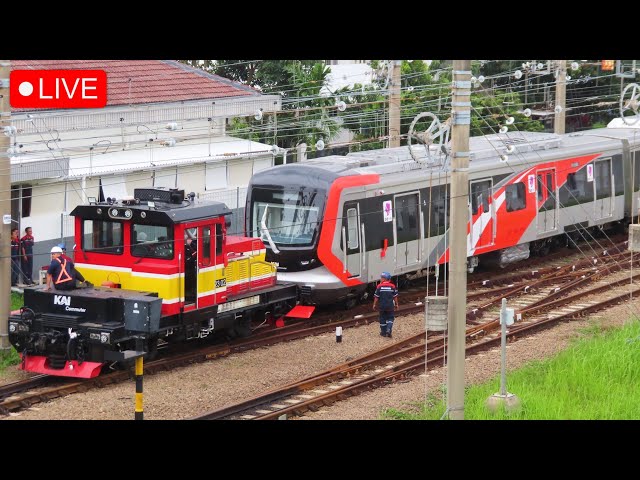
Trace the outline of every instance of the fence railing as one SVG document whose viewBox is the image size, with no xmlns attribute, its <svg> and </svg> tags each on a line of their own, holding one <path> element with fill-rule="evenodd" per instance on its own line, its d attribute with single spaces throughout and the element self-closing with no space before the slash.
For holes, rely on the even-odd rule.
<svg viewBox="0 0 640 480">
<path fill-rule="evenodd" d="M 224 203 L 231 209 L 244 208 L 248 189 L 247 187 L 238 187 L 231 189 L 208 191 L 202 192 L 198 194 L 198 199 L 219 201 Z"/>
</svg>

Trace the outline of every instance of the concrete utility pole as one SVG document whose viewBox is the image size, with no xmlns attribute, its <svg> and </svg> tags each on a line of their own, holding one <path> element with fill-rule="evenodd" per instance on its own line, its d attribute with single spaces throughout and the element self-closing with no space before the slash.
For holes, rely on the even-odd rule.
<svg viewBox="0 0 640 480">
<path fill-rule="evenodd" d="M 556 93 L 555 102 L 556 108 L 554 124 L 554 134 L 564 134 L 565 132 L 566 96 L 566 60 L 557 60 L 556 63 L 557 72 L 558 72 L 556 80 Z M 558 107 L 561 107 L 561 111 L 558 113 Z"/>
<path fill-rule="evenodd" d="M 392 63 L 392 79 L 390 87 L 389 104 L 389 136 L 388 147 L 400 147 L 400 119 L 401 91 L 401 61 L 395 59 Z"/>
<path fill-rule="evenodd" d="M 0 215 L 2 219 L 0 226 L 0 351 L 10 349 L 10 344 L 8 338 L 8 319 L 10 311 L 11 285 L 10 235 L 12 226 L 11 221 L 11 192 L 10 159 L 7 151 L 10 145 L 10 137 L 4 134 L 4 127 L 10 126 L 9 82 L 10 66 L 10 60 L 0 60 Z M 7 224 L 6 215 L 10 218 Z"/>
<path fill-rule="evenodd" d="M 469 150 L 471 69 L 469 60 L 453 60 L 453 90 L 452 109 L 453 115 L 452 138 L 451 212 L 451 220 L 449 242 L 449 292 L 455 292 L 455 295 L 451 295 L 448 307 L 448 329 L 449 349 L 447 366 L 448 370 L 448 410 L 450 420 L 464 420 L 465 347 L 467 275 L 467 228 L 469 216 L 469 209 L 468 205 L 469 193 L 468 169 L 469 165 Z"/>
</svg>

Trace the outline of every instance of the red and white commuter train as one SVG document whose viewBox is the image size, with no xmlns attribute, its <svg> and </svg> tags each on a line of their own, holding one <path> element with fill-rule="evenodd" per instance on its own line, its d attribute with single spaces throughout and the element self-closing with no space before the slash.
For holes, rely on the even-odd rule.
<svg viewBox="0 0 640 480">
<path fill-rule="evenodd" d="M 432 145 L 428 156 L 423 145 L 351 153 L 346 156 L 328 156 L 274 167 L 254 174 L 249 187 L 245 216 L 246 235 L 263 238 L 267 247 L 266 260 L 278 263 L 278 279 L 297 284 L 305 301 L 314 304 L 345 302 L 350 305 L 369 294 L 381 271 L 391 272 L 400 281 L 425 275 L 448 261 L 448 238 L 451 167 L 448 161 L 433 161 L 440 150 Z M 594 230 L 627 223 L 637 210 L 640 185 L 640 137 L 634 129 L 597 129 L 578 133 L 559 135 L 547 133 L 522 132 L 470 138 L 468 257 L 469 270 L 484 262 L 507 263 L 528 258 L 531 253 L 545 254 L 557 242 L 572 243 L 592 235 Z"/>
</svg>

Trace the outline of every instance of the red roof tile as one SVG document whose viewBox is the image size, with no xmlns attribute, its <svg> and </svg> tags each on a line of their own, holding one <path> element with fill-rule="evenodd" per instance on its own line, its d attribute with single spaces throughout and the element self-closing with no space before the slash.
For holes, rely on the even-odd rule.
<svg viewBox="0 0 640 480">
<path fill-rule="evenodd" d="M 106 71 L 108 84 L 107 99 L 107 106 L 169 102 L 175 102 L 202 99 L 216 99 L 243 96 L 257 96 L 262 94 L 252 88 L 216 75 L 209 74 L 203 71 L 175 61 L 155 60 L 12 60 L 11 69 L 47 70 L 60 69 L 100 69 Z M 16 112 L 26 109 L 11 109 Z"/>
</svg>

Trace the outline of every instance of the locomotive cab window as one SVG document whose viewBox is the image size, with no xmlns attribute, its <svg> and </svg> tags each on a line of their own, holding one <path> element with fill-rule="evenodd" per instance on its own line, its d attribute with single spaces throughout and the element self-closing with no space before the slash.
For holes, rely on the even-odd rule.
<svg viewBox="0 0 640 480">
<path fill-rule="evenodd" d="M 97 253 L 116 254 L 123 254 L 123 233 L 122 223 L 118 222 L 97 220 L 84 220 L 83 224 L 82 245 L 84 251 L 93 251 Z"/>
<path fill-rule="evenodd" d="M 132 224 L 131 236 L 132 240 L 131 251 L 131 255 L 136 257 L 172 259 L 174 255 L 173 242 L 173 231 L 170 227 L 164 226 L 150 225 Z"/>
<path fill-rule="evenodd" d="M 211 226 L 203 226 L 202 229 L 202 237 L 201 235 L 202 243 L 201 253 L 202 257 L 202 262 L 205 267 L 211 264 Z"/>
<path fill-rule="evenodd" d="M 217 257 L 218 256 L 222 254 L 223 240 L 222 225 L 218 223 L 218 224 L 215 225 L 216 243 L 215 253 Z"/>
<path fill-rule="evenodd" d="M 521 210 L 526 208 L 526 200 L 525 187 L 524 183 L 521 182 L 509 185 L 505 188 L 506 206 L 506 211 L 509 212 Z"/>
</svg>

